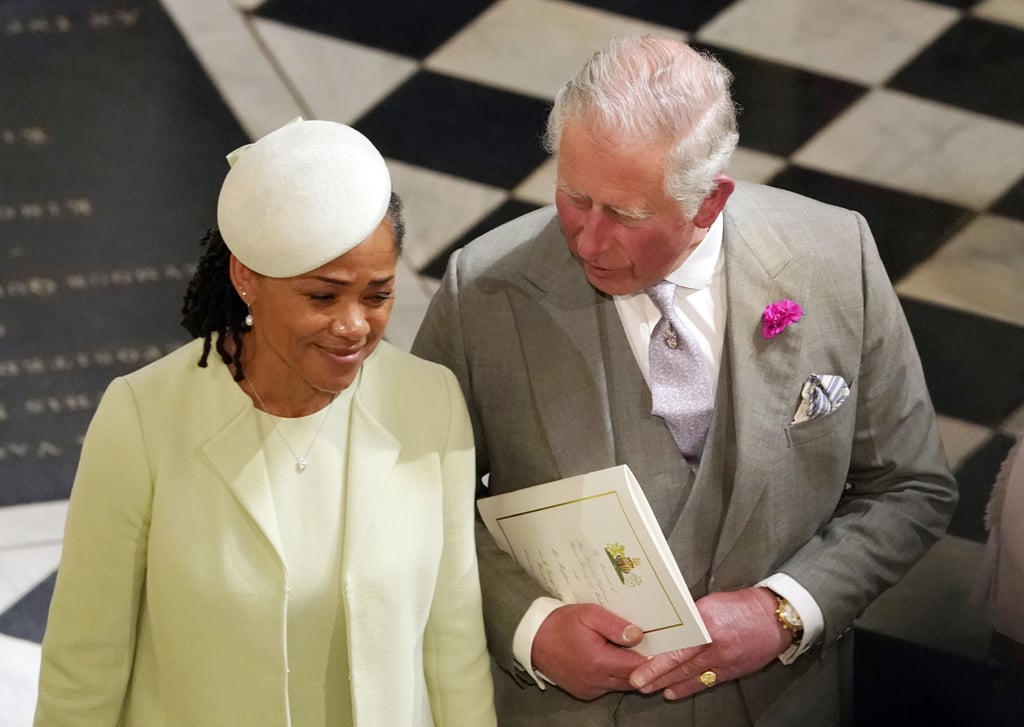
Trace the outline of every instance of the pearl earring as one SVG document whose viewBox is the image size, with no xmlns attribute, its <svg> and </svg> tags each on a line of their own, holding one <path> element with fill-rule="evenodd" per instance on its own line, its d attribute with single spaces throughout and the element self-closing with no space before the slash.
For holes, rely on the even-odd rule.
<svg viewBox="0 0 1024 727">
<path fill-rule="evenodd" d="M 247 314 L 243 320 L 244 325 L 249 328 L 253 328 L 254 319 L 252 315 L 251 308 L 248 304 L 246 304 L 247 310 Z M 240 294 L 244 299 L 247 294 L 245 290 L 239 290 Z"/>
</svg>

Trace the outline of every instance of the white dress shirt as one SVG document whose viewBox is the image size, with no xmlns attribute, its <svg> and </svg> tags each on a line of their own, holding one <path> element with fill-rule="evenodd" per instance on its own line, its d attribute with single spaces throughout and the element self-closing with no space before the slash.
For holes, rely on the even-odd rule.
<svg viewBox="0 0 1024 727">
<path fill-rule="evenodd" d="M 675 307 L 680 319 L 694 334 L 706 361 L 714 396 L 721 367 L 727 309 L 723 240 L 723 222 L 720 214 L 709 229 L 704 239 L 683 263 L 665 278 L 677 285 Z M 646 381 L 650 382 L 649 345 L 651 334 L 662 316 L 651 299 L 643 291 L 613 298 L 626 336 L 638 365 Z M 783 573 L 775 573 L 755 585 L 768 588 L 791 603 L 802 619 L 804 631 L 801 641 L 794 644 L 778 657 L 783 663 L 790 664 L 820 637 L 824 629 L 824 620 L 820 608 L 807 590 L 791 577 Z M 547 677 L 527 665 L 531 665 L 532 644 L 538 630 L 549 614 L 564 603 L 558 599 L 543 597 L 535 600 L 520 622 L 513 639 L 513 653 L 516 660 L 543 690 Z"/>
</svg>

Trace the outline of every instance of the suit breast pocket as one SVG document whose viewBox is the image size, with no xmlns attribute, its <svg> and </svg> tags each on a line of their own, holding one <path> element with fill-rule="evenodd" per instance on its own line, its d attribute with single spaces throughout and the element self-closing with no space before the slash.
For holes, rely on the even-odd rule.
<svg viewBox="0 0 1024 727">
<path fill-rule="evenodd" d="M 850 394 L 846 401 L 831 413 L 824 416 L 788 425 L 785 430 L 788 448 L 799 447 L 845 430 L 848 439 L 852 434 L 855 419 L 856 401 L 856 388 L 851 384 Z"/>
</svg>

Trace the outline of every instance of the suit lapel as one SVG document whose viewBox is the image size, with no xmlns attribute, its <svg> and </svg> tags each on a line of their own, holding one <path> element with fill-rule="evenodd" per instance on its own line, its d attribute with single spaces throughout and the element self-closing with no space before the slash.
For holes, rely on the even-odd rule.
<svg viewBox="0 0 1024 727">
<path fill-rule="evenodd" d="M 732 550 L 768 486 L 779 487 L 788 483 L 773 481 L 770 465 L 785 446 L 784 428 L 794 413 L 800 392 L 784 390 L 777 383 L 791 380 L 793 367 L 799 365 L 801 351 L 806 342 L 800 326 L 791 327 L 776 338 L 765 340 L 761 334 L 761 316 L 766 305 L 782 299 L 805 301 L 811 283 L 806 266 L 796 265 L 787 246 L 748 195 L 736 195 L 725 212 L 726 276 L 728 308 L 726 332 L 730 400 L 720 414 L 730 420 L 717 422 L 712 455 L 719 457 L 720 472 L 713 467 L 698 475 L 698 487 L 713 477 L 726 492 L 728 506 L 711 566 L 716 569 Z"/>
<path fill-rule="evenodd" d="M 614 462 L 611 420 L 605 383 L 606 376 L 602 357 L 591 354 L 602 349 L 598 315 L 615 314 L 613 301 L 592 288 L 560 238 L 537 248 L 543 251 L 536 256 L 526 274 L 527 285 L 509 292 L 509 301 L 515 320 L 515 329 L 530 332 L 521 338 L 527 374 L 550 447 L 562 476 L 568 476 L 612 466 Z M 561 235 L 553 222 L 544 235 Z"/>
</svg>

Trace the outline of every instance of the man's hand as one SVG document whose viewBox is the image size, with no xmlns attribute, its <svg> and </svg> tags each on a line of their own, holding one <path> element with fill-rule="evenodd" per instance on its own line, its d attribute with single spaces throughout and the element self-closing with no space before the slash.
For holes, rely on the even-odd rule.
<svg viewBox="0 0 1024 727">
<path fill-rule="evenodd" d="M 536 634 L 532 648 L 532 665 L 561 688 L 579 699 L 591 700 L 611 691 L 631 691 L 629 676 L 648 659 L 626 648 L 637 645 L 644 637 L 641 629 L 600 606 L 592 604 L 572 604 L 558 607 L 544 620 Z"/>
<path fill-rule="evenodd" d="M 788 648 L 792 641 L 792 634 L 781 627 L 775 613 L 777 602 L 773 592 L 760 586 L 736 591 L 712 593 L 698 600 L 696 604 L 712 638 L 712 643 L 655 655 L 634 671 L 629 680 L 631 685 L 646 694 L 662 689 L 667 700 L 680 699 L 706 688 L 699 678 L 703 672 L 713 671 L 719 682 L 738 678 L 758 671 Z"/>
</svg>

